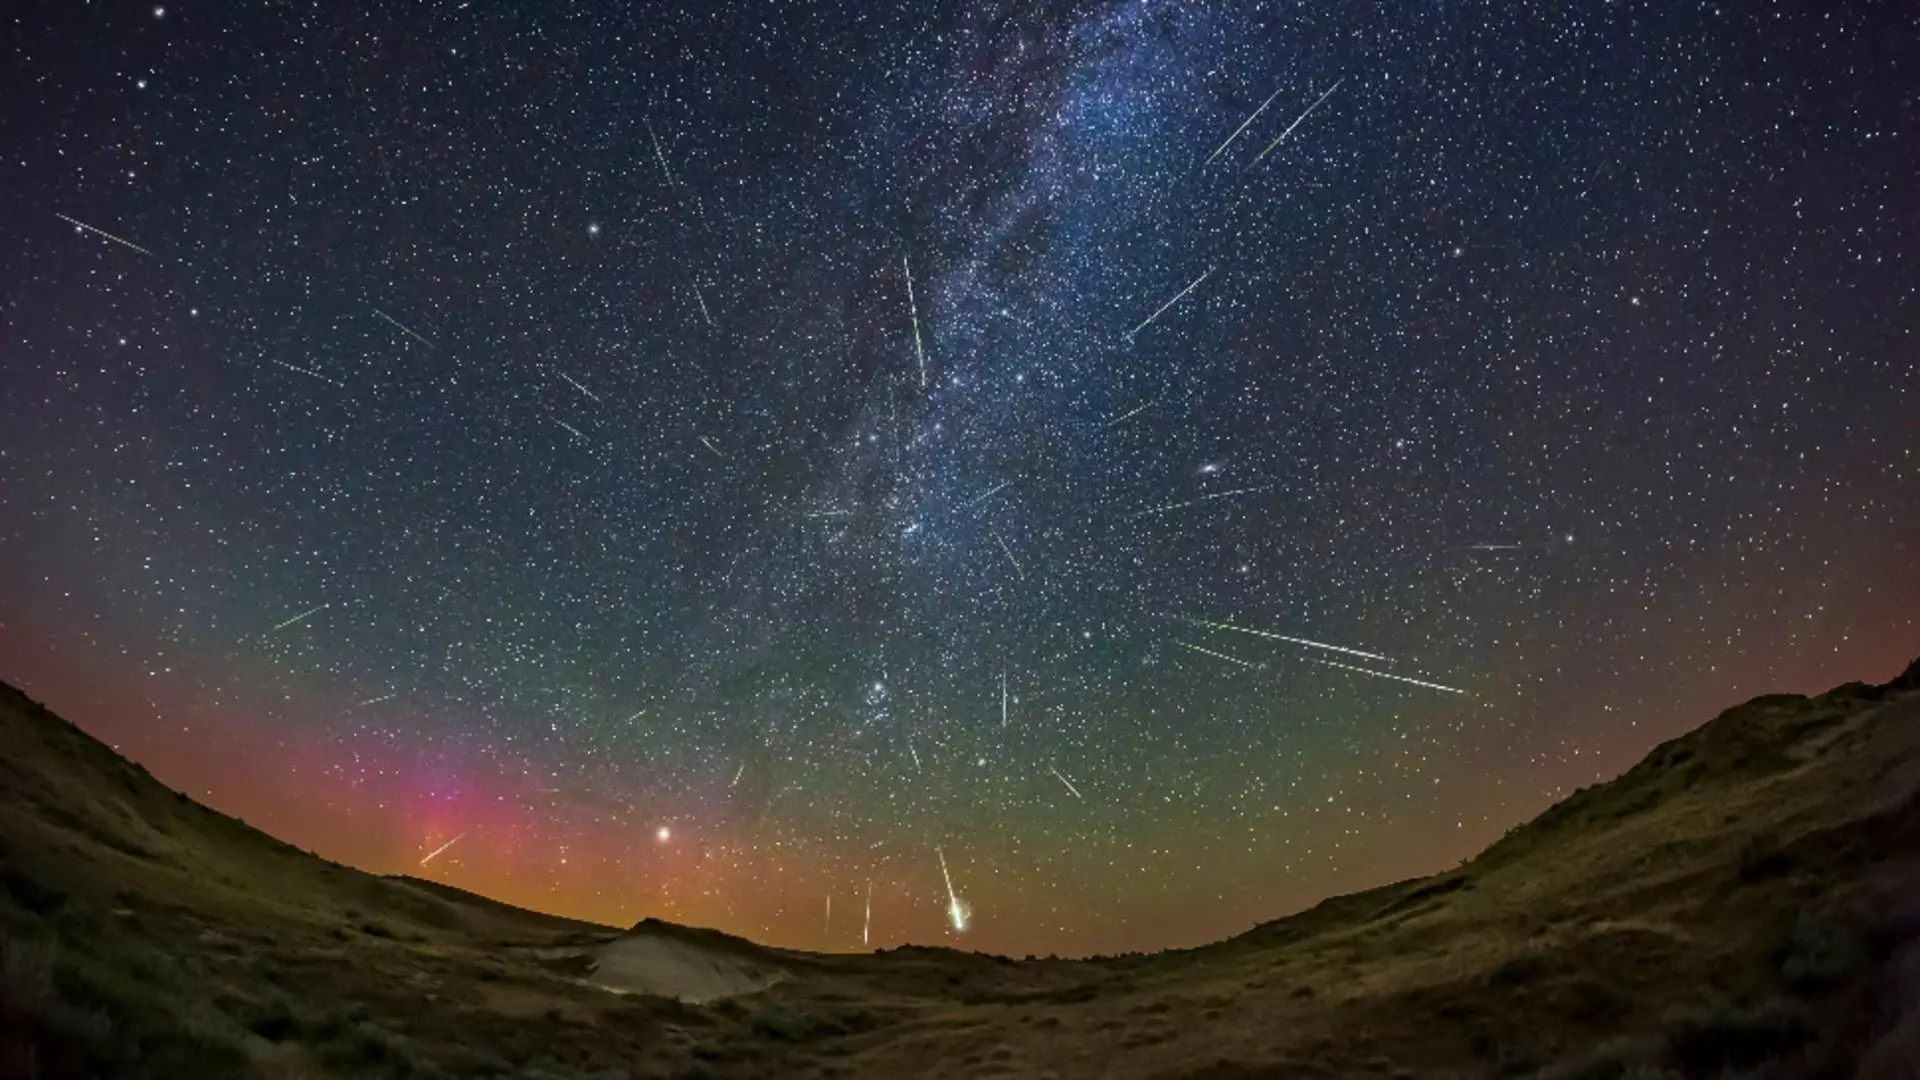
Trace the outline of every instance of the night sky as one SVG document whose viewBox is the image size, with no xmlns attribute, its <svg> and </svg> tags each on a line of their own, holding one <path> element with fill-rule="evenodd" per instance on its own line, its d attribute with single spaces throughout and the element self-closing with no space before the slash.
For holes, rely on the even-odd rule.
<svg viewBox="0 0 1920 1080">
<path fill-rule="evenodd" d="M 650 914 L 811 949 L 939 943 L 1024 955 L 1195 945 L 1349 890 L 1449 868 L 1543 807 L 1747 695 L 1889 677 L 1920 651 L 1920 54 L 1907 4 L 730 4 L 580 3 L 28 5 L 0 25 L 0 673 L 195 797 L 327 856 L 380 872 L 415 872 L 537 908 L 624 924 Z"/>
</svg>

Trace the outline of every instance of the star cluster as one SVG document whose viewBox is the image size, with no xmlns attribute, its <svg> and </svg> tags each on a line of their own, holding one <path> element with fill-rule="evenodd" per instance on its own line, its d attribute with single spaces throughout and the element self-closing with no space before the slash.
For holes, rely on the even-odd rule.
<svg viewBox="0 0 1920 1080">
<path fill-rule="evenodd" d="M 815 949 L 942 941 L 1002 951 L 1079 953 L 1196 944 L 1342 891 L 1442 868 L 1741 694 L 1885 674 L 1914 653 L 1920 507 L 1916 127 L 1907 26 L 1893 6 L 1406 5 L 1376 10 L 1135 2 L 1062 4 L 413 5 L 383 10 L 103 6 L 11 17 L 0 87 L 0 672 L 198 797 L 329 856 L 608 922 L 657 915 Z"/>
</svg>

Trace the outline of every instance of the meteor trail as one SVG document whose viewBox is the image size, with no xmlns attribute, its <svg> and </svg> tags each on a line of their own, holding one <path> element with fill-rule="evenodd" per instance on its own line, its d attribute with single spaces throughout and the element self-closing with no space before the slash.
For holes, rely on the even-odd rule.
<svg viewBox="0 0 1920 1080">
<path fill-rule="evenodd" d="M 1261 104 L 1209 157 L 1203 165 L 1209 164 L 1223 153 L 1227 148 L 1279 95 L 1281 91 L 1278 89 Z"/>
<path fill-rule="evenodd" d="M 970 507 L 984 501 L 1014 483 L 1010 480 L 1000 483 L 962 505 L 966 507 Z"/>
<path fill-rule="evenodd" d="M 737 786 L 744 772 L 745 766 L 744 760 L 737 770 L 735 775 L 730 783 L 730 788 Z"/>
<path fill-rule="evenodd" d="M 1201 619 L 1185 619 L 1189 622 L 1216 629 L 1233 631 L 1309 647 L 1321 649 L 1388 663 L 1394 662 L 1389 657 L 1360 650 L 1279 634 Z"/>
<path fill-rule="evenodd" d="M 362 707 L 389 700 L 397 696 L 397 691 L 365 700 L 357 703 L 355 707 Z"/>
<path fill-rule="evenodd" d="M 865 913 L 862 936 L 863 947 L 868 945 L 871 919 L 871 906 L 872 884 L 869 880 L 866 896 Z"/>
<path fill-rule="evenodd" d="M 910 268 L 907 257 L 903 255 L 902 263 L 905 274 L 917 357 L 919 366 L 920 385 L 924 388 L 927 382 L 924 352 L 917 314 L 917 305 L 914 294 Z"/>
<path fill-rule="evenodd" d="M 1024 571 L 1003 538 L 997 532 L 993 534 L 998 542 L 1010 563 L 1012 563 L 1018 577 L 1024 581 Z"/>
<path fill-rule="evenodd" d="M 90 232 L 150 257 L 157 257 L 154 253 L 140 246 L 106 231 L 73 218 L 56 212 L 56 216 L 82 230 Z"/>
<path fill-rule="evenodd" d="M 665 179 L 670 188 L 677 185 L 669 169 L 660 143 L 649 121 L 644 121 L 657 161 Z"/>
<path fill-rule="evenodd" d="M 1330 88 L 1317 99 L 1248 165 L 1256 164 L 1290 135 L 1294 129 L 1316 110 L 1345 80 L 1341 79 L 1336 81 Z"/>
<path fill-rule="evenodd" d="M 588 436 L 572 425 L 563 420 L 556 419 L 555 422 L 577 437 L 584 441 L 591 441 Z"/>
<path fill-rule="evenodd" d="M 435 343 L 377 308 L 372 308 L 373 313 L 399 330 L 430 348 L 435 348 Z"/>
<path fill-rule="evenodd" d="M 1053 765 L 1049 764 L 1048 767 L 1050 771 L 1077 799 L 1083 799 L 1082 795 L 1069 779 L 1060 773 Z"/>
<path fill-rule="evenodd" d="M 830 892 L 826 895 L 825 916 L 825 922 L 823 932 L 830 935 L 831 931 L 832 897 Z"/>
<path fill-rule="evenodd" d="M 645 714 L 648 710 L 643 708 L 630 715 L 623 723 L 631 723 Z"/>
<path fill-rule="evenodd" d="M 271 632 L 276 632 L 301 622 L 329 606 L 324 603 L 294 616 L 273 627 Z"/>
<path fill-rule="evenodd" d="M 430 853 L 421 860 L 419 865 L 423 867 L 462 839 L 467 833 L 463 832 Z"/>
<path fill-rule="evenodd" d="M 712 441 L 708 436 L 700 436 L 700 441 L 712 452 L 717 456 L 724 459 L 725 455 Z"/>
<path fill-rule="evenodd" d="M 965 931 L 969 912 L 954 890 L 942 850 L 936 846 L 936 852 L 939 858 L 943 876 L 950 899 L 947 911 L 950 922 L 955 932 L 960 933 Z"/>
<path fill-rule="evenodd" d="M 1001 708 L 1003 729 L 1008 726 L 1009 712 L 1008 678 L 1006 672 L 1003 668 L 1001 683 Z"/>
<path fill-rule="evenodd" d="M 599 403 L 603 401 L 590 390 L 565 372 L 556 371 L 556 374 L 594 402 Z"/>
<path fill-rule="evenodd" d="M 1103 428 L 1117 425 L 1129 419 L 1152 406 L 1156 402 L 1148 401 L 1120 416 L 1102 423 Z"/>
<path fill-rule="evenodd" d="M 1382 678 L 1461 695 L 1468 695 L 1467 691 L 1439 684 L 1383 672 L 1375 671 L 1335 661 L 1315 659 L 1315 663 Z"/>
<path fill-rule="evenodd" d="M 1175 639 L 1175 643 L 1188 649 L 1255 670 L 1264 670 L 1264 665 L 1249 662 L 1238 658 L 1197 645 Z"/>
<path fill-rule="evenodd" d="M 697 281 L 692 284 L 697 300 L 705 321 L 710 328 L 718 328 L 704 299 L 704 295 Z"/>
<path fill-rule="evenodd" d="M 1141 330 L 1153 322 L 1163 313 L 1188 294 L 1210 275 L 1212 271 L 1210 268 L 1139 324 L 1127 333 L 1127 337 L 1132 338 Z"/>
<path fill-rule="evenodd" d="M 278 366 L 328 383 L 342 389 L 346 389 L 345 384 L 312 370 L 281 361 L 273 358 L 271 362 Z"/>
<path fill-rule="evenodd" d="M 1213 493 L 1194 499 L 1155 507 L 1129 515 L 1130 518 L 1146 517 L 1200 504 L 1211 500 L 1246 494 L 1264 490 L 1272 485 L 1258 485 L 1250 487 Z"/>
<path fill-rule="evenodd" d="M 917 771 L 923 771 L 922 764 L 912 740 L 909 734 L 906 740 L 910 754 L 915 765 Z"/>
</svg>

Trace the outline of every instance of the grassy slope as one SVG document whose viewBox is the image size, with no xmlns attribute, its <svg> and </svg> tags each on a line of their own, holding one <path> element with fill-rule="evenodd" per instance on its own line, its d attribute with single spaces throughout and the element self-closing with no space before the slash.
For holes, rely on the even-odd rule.
<svg viewBox="0 0 1920 1080">
<path fill-rule="evenodd" d="M 1713 1077 L 1727 1065 L 1824 1053 L 1822 1037 L 1865 1045 L 1873 1033 L 1839 1028 L 1842 1014 L 1885 1027 L 1899 939 L 1913 924 L 1920 832 L 1920 664 L 1893 685 L 1757 699 L 1656 750 L 1617 781 L 1575 794 L 1455 872 L 1347 896 L 1203 949 L 1100 961 L 1008 961 L 921 947 L 859 957 L 803 955 L 658 923 L 641 929 L 786 969 L 791 978 L 763 994 L 703 1007 L 599 992 L 578 980 L 584 954 L 613 931 L 519 910 L 432 882 L 371 876 L 314 858 L 188 800 L 10 689 L 0 689 L 0 924 L 9 946 L 0 981 L 0 1078 L 33 1055 L 41 1075 L 356 1075 L 1415 1076 L 1521 1075 L 1554 1062 L 1600 1079 L 1621 1074 L 1612 1057 Z M 1595 1055 L 1593 1044 L 1624 1032 L 1644 1033 Z"/>
</svg>

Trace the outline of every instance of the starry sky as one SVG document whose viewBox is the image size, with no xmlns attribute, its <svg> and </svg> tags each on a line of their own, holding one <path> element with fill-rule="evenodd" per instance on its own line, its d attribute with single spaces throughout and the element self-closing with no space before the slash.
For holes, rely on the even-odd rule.
<svg viewBox="0 0 1920 1080">
<path fill-rule="evenodd" d="M 560 5 L 26 4 L 0 26 L 0 673 L 180 788 L 320 854 L 380 872 L 415 872 L 533 907 L 622 924 L 652 915 L 818 950 L 933 942 L 1014 954 L 1107 952 L 1202 943 L 1339 893 L 1450 867 L 1547 805 L 1746 695 L 1889 677 L 1920 651 L 1919 98 L 1911 11 L 1896 3 L 1552 4 L 624 4 Z"/>
</svg>

